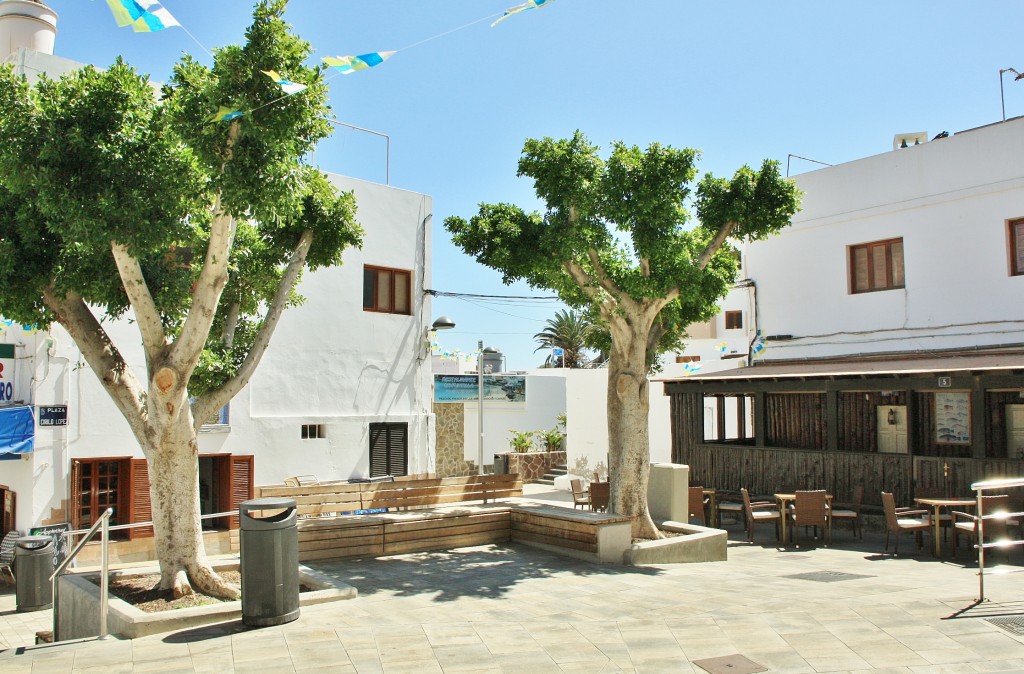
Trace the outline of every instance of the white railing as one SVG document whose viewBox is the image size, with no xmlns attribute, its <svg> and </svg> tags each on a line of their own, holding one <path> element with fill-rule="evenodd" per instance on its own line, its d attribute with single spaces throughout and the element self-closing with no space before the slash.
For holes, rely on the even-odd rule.
<svg viewBox="0 0 1024 674">
<path fill-rule="evenodd" d="M 1024 487 L 1024 478 L 1014 478 L 979 482 L 971 484 L 971 489 L 976 492 L 978 517 L 977 522 L 977 534 L 975 547 L 978 551 L 978 564 L 979 592 L 978 603 L 985 601 L 984 589 L 985 565 L 985 549 L 1004 549 L 1017 546 L 1024 545 L 1024 540 L 1014 540 L 1004 539 L 986 543 L 984 536 L 984 521 L 997 519 L 1006 521 L 1012 518 L 1019 518 L 1024 517 L 1024 512 L 1009 512 L 1003 511 L 991 513 L 983 511 L 983 493 L 989 491 L 1001 491 L 1011 488 Z M 1024 571 L 1024 569 L 1003 569 L 999 570 L 989 570 L 989 574 L 1003 574 Z"/>
<path fill-rule="evenodd" d="M 101 529 L 101 566 L 99 632 L 98 639 L 103 640 L 109 638 L 107 631 L 109 551 L 109 519 L 113 513 L 113 508 L 107 508 L 87 532 L 83 538 L 55 570 L 49 579 L 53 585 L 54 608 L 53 613 L 53 633 L 55 642 L 58 636 L 59 622 L 58 580 L 60 576 L 98 529 Z"/>
</svg>

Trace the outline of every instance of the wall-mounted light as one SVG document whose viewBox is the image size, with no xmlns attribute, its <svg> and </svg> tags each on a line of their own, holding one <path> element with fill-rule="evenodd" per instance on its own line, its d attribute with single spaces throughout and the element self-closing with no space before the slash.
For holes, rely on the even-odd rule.
<svg viewBox="0 0 1024 674">
<path fill-rule="evenodd" d="M 887 423 L 890 425 L 897 425 L 898 421 L 898 415 L 896 409 L 890 408 L 888 412 L 887 419 Z"/>
<path fill-rule="evenodd" d="M 425 330 L 425 348 L 428 356 L 431 351 L 431 333 L 440 330 L 449 330 L 455 328 L 456 324 L 450 317 L 443 315 L 435 320 L 430 327 Z"/>
</svg>

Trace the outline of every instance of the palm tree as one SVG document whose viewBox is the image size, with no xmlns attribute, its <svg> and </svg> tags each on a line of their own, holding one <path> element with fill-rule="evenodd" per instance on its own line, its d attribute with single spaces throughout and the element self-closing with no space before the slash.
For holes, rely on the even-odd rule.
<svg viewBox="0 0 1024 674">
<path fill-rule="evenodd" d="M 583 368 L 590 360 L 584 352 L 589 334 L 595 327 L 583 313 L 569 310 L 559 310 L 553 319 L 549 319 L 546 323 L 546 327 L 542 332 L 535 334 L 534 338 L 540 345 L 534 352 L 559 347 L 563 349 L 563 356 L 559 357 L 550 354 L 545 362 L 545 367 L 554 367 L 559 366 L 571 368 Z"/>
</svg>

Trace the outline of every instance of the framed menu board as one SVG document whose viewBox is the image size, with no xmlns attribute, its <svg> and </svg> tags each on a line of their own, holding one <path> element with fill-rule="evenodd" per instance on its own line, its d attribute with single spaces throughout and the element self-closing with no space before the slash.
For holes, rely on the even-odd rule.
<svg viewBox="0 0 1024 674">
<path fill-rule="evenodd" d="M 971 413 L 969 392 L 938 392 L 934 394 L 935 404 L 935 424 L 936 442 L 942 444 L 951 444 L 966 445 L 971 443 L 970 423 Z"/>
</svg>

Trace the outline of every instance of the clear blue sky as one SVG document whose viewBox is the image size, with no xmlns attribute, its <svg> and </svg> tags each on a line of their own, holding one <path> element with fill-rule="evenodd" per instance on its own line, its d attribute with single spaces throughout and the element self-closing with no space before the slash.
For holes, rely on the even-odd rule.
<svg viewBox="0 0 1024 674">
<path fill-rule="evenodd" d="M 531 183 L 514 176 L 525 137 L 566 137 L 578 128 L 603 147 L 615 139 L 642 146 L 654 141 L 703 150 L 701 169 L 721 175 L 771 157 L 785 166 L 789 153 L 835 164 L 891 150 L 893 134 L 912 131 L 953 132 L 1001 120 L 999 70 L 1010 66 L 1024 73 L 1024 3 L 1017 0 L 862 0 L 857 2 L 788 0 L 556 0 L 545 7 L 518 14 L 491 29 L 489 19 L 518 0 L 291 0 L 286 18 L 315 49 L 315 58 L 388 50 L 400 51 L 380 67 L 331 80 L 332 105 L 339 120 L 390 135 L 390 184 L 433 196 L 433 289 L 485 294 L 550 295 L 521 285 L 503 286 L 497 273 L 478 265 L 451 244 L 442 224 L 447 215 L 473 216 L 479 202 L 506 201 L 537 209 Z M 182 51 L 210 60 L 186 33 L 176 28 L 148 35 L 117 28 L 103 0 L 46 0 L 60 15 L 56 54 L 105 67 L 120 55 L 155 80 L 165 80 Z M 458 328 L 439 335 L 444 349 L 474 350 L 478 338 L 503 350 L 514 370 L 537 365 L 542 359 L 532 338 L 559 306 L 550 302 L 489 304 L 444 298 L 434 301 L 434 316 L 450 315 Z M 207 48 L 240 42 L 251 17 L 247 0 L 166 0 L 165 7 Z M 327 170 L 384 183 L 386 143 L 379 137 L 341 129 L 318 152 L 317 163 Z M 1024 83 L 1007 74 L 1004 84 L 1007 117 L 1024 115 Z M 814 169 L 814 164 L 793 159 L 792 174 Z"/>
</svg>

